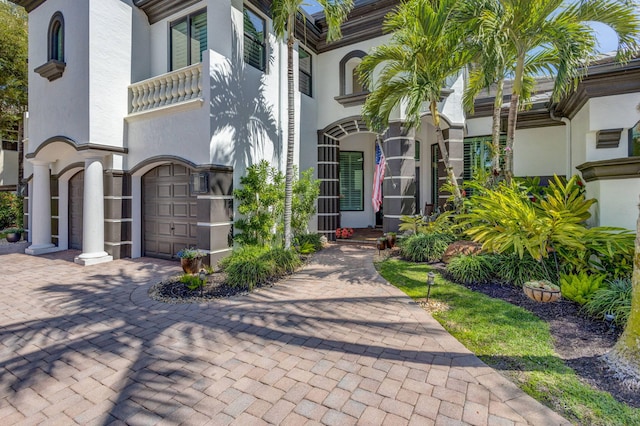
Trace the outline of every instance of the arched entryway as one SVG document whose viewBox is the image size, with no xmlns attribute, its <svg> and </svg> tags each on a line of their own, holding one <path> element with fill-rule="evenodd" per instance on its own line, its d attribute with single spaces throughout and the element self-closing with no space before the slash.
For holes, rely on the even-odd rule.
<svg viewBox="0 0 640 426">
<path fill-rule="evenodd" d="M 143 255 L 148 256 L 169 259 L 174 258 L 177 252 L 184 247 L 197 247 L 197 197 L 191 194 L 189 187 L 189 178 L 192 172 L 189 167 L 179 164 L 164 164 L 152 169 L 142 177 L 143 237 Z"/>
<path fill-rule="evenodd" d="M 84 171 L 79 171 L 69 179 L 68 213 L 69 221 L 68 233 L 69 249 L 82 250 L 83 232 L 83 204 L 84 182 Z"/>
</svg>

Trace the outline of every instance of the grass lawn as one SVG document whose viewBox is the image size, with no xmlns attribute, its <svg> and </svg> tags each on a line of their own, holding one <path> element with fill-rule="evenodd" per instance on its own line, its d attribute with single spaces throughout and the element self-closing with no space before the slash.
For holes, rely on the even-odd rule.
<svg viewBox="0 0 640 426">
<path fill-rule="evenodd" d="M 431 291 L 431 298 L 447 305 L 448 309 L 433 314 L 434 318 L 442 324 L 445 329 L 487 364 L 508 371 L 509 378 L 527 393 L 573 422 L 585 425 L 640 425 L 640 410 L 619 402 L 607 393 L 595 390 L 588 385 L 581 382 L 574 372 L 555 354 L 547 323 L 528 311 L 498 299 L 494 299 L 443 279 L 439 275 Z M 426 275 L 431 269 L 428 265 L 412 263 L 394 259 L 389 259 L 375 265 L 384 278 L 414 299 L 426 297 Z"/>
</svg>

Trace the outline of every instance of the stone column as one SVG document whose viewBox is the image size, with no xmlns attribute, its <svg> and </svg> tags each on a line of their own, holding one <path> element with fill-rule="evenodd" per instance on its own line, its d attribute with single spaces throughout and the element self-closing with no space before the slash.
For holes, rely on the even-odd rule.
<svg viewBox="0 0 640 426">
<path fill-rule="evenodd" d="M 50 170 L 49 168 L 50 162 L 32 159 L 30 161 L 33 165 L 33 190 L 30 196 L 33 208 L 30 211 L 30 217 L 31 221 L 30 230 L 30 236 L 32 243 L 25 251 L 26 254 L 35 255 L 56 251 L 59 249 L 52 243 L 51 224 L 51 206 L 50 183 Z"/>
<path fill-rule="evenodd" d="M 412 215 L 416 213 L 415 197 L 416 187 L 415 164 L 415 139 L 413 134 L 400 123 L 391 123 L 388 130 L 384 136 L 383 147 L 387 165 L 383 188 L 383 232 L 397 232 L 401 215 Z"/>
<path fill-rule="evenodd" d="M 85 160 L 83 204 L 83 239 L 82 254 L 75 258 L 75 263 L 84 265 L 88 265 L 106 262 L 114 260 L 104 249 L 104 189 L 102 156 L 98 154 L 87 153 Z"/>
<path fill-rule="evenodd" d="M 336 228 L 340 227 L 340 208 L 339 165 L 339 140 L 331 136 L 320 131 L 318 134 L 318 158 L 317 162 L 318 178 L 320 182 L 320 193 L 317 203 L 318 233 L 325 236 L 330 240 L 335 240 L 335 232 Z"/>
</svg>

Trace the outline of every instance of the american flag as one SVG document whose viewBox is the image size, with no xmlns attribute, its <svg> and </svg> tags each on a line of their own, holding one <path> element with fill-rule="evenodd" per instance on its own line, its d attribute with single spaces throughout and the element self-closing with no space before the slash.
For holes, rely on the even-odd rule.
<svg viewBox="0 0 640 426">
<path fill-rule="evenodd" d="M 378 141 L 376 141 L 376 150 L 375 167 L 373 188 L 372 199 L 372 203 L 374 211 L 377 212 L 379 211 L 382 204 L 382 185 L 384 177 L 385 171 L 385 167 L 386 163 L 384 154 L 382 150 Z"/>
</svg>

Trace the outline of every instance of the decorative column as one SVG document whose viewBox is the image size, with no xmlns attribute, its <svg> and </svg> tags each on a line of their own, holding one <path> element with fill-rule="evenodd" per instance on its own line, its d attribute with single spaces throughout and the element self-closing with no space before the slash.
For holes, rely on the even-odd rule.
<svg viewBox="0 0 640 426">
<path fill-rule="evenodd" d="M 416 213 L 415 197 L 416 189 L 415 162 L 415 141 L 414 134 L 399 123 L 390 123 L 389 128 L 384 136 L 383 147 L 387 165 L 383 187 L 383 232 L 397 232 L 400 222 L 400 217 L 404 215 L 412 215 Z"/>
<path fill-rule="evenodd" d="M 25 254 L 36 255 L 58 251 L 58 247 L 52 244 L 51 225 L 51 206 L 50 183 L 50 175 L 49 162 L 39 160 L 29 159 L 33 166 L 33 192 L 29 194 L 33 207 L 30 211 L 31 226 L 30 235 L 32 243 L 25 251 Z"/>
<path fill-rule="evenodd" d="M 85 160 L 83 204 L 83 238 L 82 253 L 74 259 L 75 263 L 84 265 L 88 265 L 106 262 L 113 260 L 113 257 L 109 255 L 104 249 L 104 189 L 102 155 L 87 152 Z"/>
</svg>

